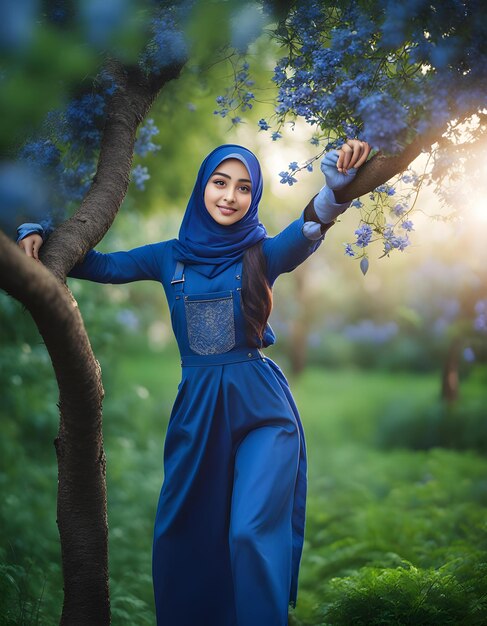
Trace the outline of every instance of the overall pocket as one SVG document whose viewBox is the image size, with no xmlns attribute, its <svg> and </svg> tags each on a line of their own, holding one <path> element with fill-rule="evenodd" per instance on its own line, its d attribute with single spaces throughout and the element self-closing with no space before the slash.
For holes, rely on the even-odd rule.
<svg viewBox="0 0 487 626">
<path fill-rule="evenodd" d="M 230 351 L 235 345 L 235 329 L 233 303 L 233 295 L 231 291 L 208 294 L 185 295 L 184 299 L 189 347 L 196 353 L 202 355 L 219 354 Z"/>
</svg>

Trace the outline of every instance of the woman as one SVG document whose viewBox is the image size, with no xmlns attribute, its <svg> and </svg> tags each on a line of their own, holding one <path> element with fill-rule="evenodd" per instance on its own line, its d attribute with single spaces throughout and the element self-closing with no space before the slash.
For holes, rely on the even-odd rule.
<svg viewBox="0 0 487 626">
<path fill-rule="evenodd" d="M 280 273 L 291 271 L 318 248 L 332 222 L 349 204 L 336 204 L 332 190 L 345 186 L 368 157 L 370 147 L 364 142 L 349 139 L 340 150 L 329 153 L 321 163 L 327 184 L 294 222 L 273 238 L 268 236 L 257 215 L 262 192 L 262 178 L 258 160 L 248 149 L 232 144 L 218 147 L 203 160 L 177 239 L 147 245 L 125 252 L 102 254 L 92 250 L 68 275 L 104 283 L 122 283 L 146 279 L 163 284 L 170 309 L 173 328 L 181 354 L 182 377 L 169 421 L 164 448 L 164 478 L 156 515 L 153 546 L 153 580 L 158 624 L 170 626 L 285 626 L 288 622 L 288 604 L 295 606 L 299 566 L 304 538 L 306 486 L 306 446 L 301 421 L 286 379 L 277 365 L 259 350 L 275 342 L 275 335 L 267 322 L 272 306 L 272 285 Z M 25 224 L 19 227 L 19 244 L 29 256 L 37 258 L 43 232 L 39 225 Z"/>
</svg>

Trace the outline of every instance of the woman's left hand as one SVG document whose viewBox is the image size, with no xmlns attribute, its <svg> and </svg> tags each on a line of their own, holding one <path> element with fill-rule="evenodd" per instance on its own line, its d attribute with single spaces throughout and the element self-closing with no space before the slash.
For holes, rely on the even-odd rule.
<svg viewBox="0 0 487 626">
<path fill-rule="evenodd" d="M 339 150 L 334 150 L 326 154 L 321 163 L 321 169 L 325 177 L 327 186 L 333 190 L 337 190 L 341 189 L 350 183 L 353 179 L 358 168 L 364 164 L 370 153 L 371 149 L 368 143 L 357 139 L 348 139 Z"/>
</svg>

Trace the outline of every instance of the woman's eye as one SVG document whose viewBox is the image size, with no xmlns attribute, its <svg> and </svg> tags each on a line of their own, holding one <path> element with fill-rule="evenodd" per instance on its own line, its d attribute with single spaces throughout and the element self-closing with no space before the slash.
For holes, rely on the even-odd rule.
<svg viewBox="0 0 487 626">
<path fill-rule="evenodd" d="M 220 186 L 224 185 L 224 181 L 220 180 L 216 180 L 212 181 L 217 185 Z"/>
<path fill-rule="evenodd" d="M 246 186 L 242 186 L 241 188 L 240 186 L 240 190 L 245 193 L 250 192 L 250 188 Z"/>
</svg>

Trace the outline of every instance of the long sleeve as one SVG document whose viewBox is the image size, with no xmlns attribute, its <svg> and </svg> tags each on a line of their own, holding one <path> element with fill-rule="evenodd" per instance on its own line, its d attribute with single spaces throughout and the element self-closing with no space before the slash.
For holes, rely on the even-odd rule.
<svg viewBox="0 0 487 626">
<path fill-rule="evenodd" d="M 121 284 L 141 280 L 148 280 L 161 281 L 161 271 L 163 263 L 164 251 L 166 242 L 145 245 L 131 250 L 109 253 L 101 253 L 94 250 L 89 251 L 82 262 L 74 266 L 67 276 L 79 278 L 101 283 Z"/>
<path fill-rule="evenodd" d="M 87 253 L 83 261 L 75 265 L 68 274 L 69 277 L 79 278 L 101 283 L 109 283 L 118 284 L 132 282 L 140 280 L 151 280 L 160 281 L 166 241 L 161 243 L 150 244 L 135 248 L 129 251 L 123 251 L 111 253 L 102 253 L 92 250 Z M 17 228 L 17 242 L 26 237 L 35 233 L 41 235 L 45 242 L 53 229 L 38 223 L 24 223 Z"/>
<path fill-rule="evenodd" d="M 312 237 L 305 235 L 310 224 L 311 216 L 308 216 L 313 200 L 297 219 L 292 222 L 277 235 L 264 240 L 262 248 L 267 262 L 267 277 L 271 286 L 280 274 L 292 271 L 318 249 L 322 242 L 326 231 L 332 224 L 326 225 L 327 226 L 318 224 L 318 236 L 313 235 Z"/>
</svg>

